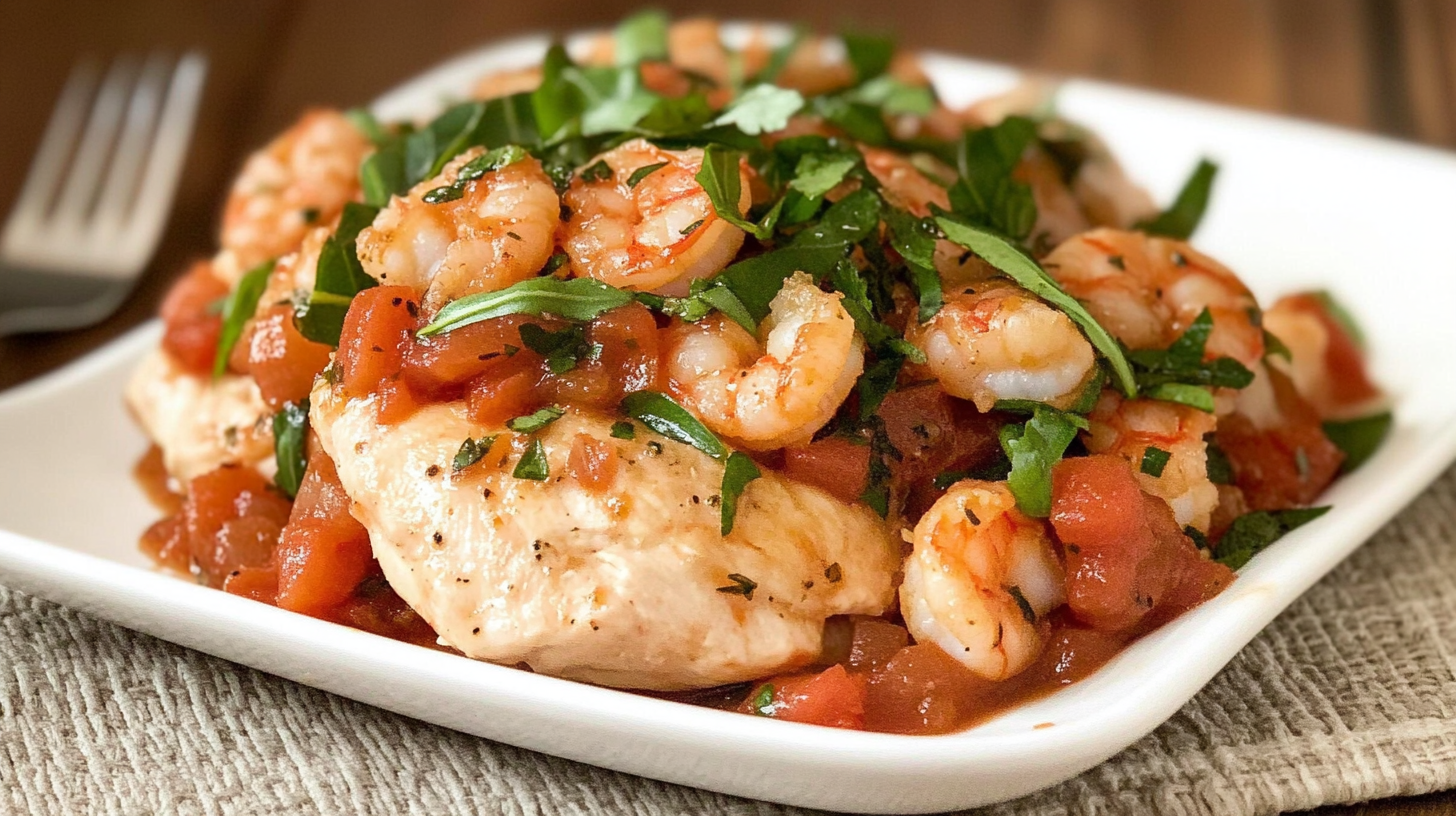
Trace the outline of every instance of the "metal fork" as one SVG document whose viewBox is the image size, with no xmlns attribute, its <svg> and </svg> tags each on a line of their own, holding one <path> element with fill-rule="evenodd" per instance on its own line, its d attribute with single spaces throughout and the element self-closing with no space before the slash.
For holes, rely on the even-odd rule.
<svg viewBox="0 0 1456 816">
<path fill-rule="evenodd" d="M 152 257 L 171 208 L 201 96 L 207 59 L 196 52 L 174 59 L 162 54 L 118 58 L 103 76 L 95 62 L 82 62 L 72 71 L 49 122 L 22 189 L 0 235 L 0 336 L 29 331 L 72 329 L 97 323 L 118 308 Z"/>
</svg>

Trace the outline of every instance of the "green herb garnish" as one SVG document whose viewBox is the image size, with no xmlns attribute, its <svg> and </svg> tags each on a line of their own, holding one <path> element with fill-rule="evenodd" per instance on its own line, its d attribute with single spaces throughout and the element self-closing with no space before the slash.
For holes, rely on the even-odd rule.
<svg viewBox="0 0 1456 816">
<path fill-rule="evenodd" d="M 1393 414 L 1387 411 L 1377 414 L 1352 420 L 1324 422 L 1323 426 L 1324 434 L 1346 455 L 1340 467 L 1340 473 L 1348 473 L 1363 465 L 1378 449 L 1388 435 L 1393 424 Z"/>
<path fill-rule="evenodd" d="M 1237 518 L 1219 540 L 1214 550 L 1215 560 L 1235 570 L 1240 569 L 1257 554 L 1287 533 L 1327 513 L 1331 508 L 1326 506 L 1278 511 L 1261 511 L 1246 514 Z"/>
<path fill-rule="evenodd" d="M 554 406 L 546 406 L 528 415 L 513 418 L 507 421 L 506 425 L 509 429 L 518 433 L 531 433 L 541 430 L 564 415 L 564 409 Z"/>
<path fill-rule="evenodd" d="M 1171 457 L 1171 452 L 1155 447 L 1149 446 L 1145 450 L 1140 463 L 1140 471 L 1144 474 L 1157 478 L 1161 477 Z"/>
<path fill-rule="evenodd" d="M 1006 481 L 1021 511 L 1029 516 L 1043 518 L 1050 514 L 1052 494 L 1052 470 L 1076 436 L 1079 429 L 1087 429 L 1086 421 L 1080 417 L 1043 406 L 1037 406 L 1031 418 L 1020 424 L 1010 424 L 1003 427 L 1000 436 L 1001 445 L 1012 466 Z"/>
<path fill-rule="evenodd" d="M 656 432 L 673 440 L 692 446 L 714 458 L 722 460 L 729 456 L 729 450 L 711 431 L 689 412 L 666 394 L 654 391 L 639 391 L 628 395 L 621 401 L 621 408 L 624 414 L 643 423 Z"/>
<path fill-rule="evenodd" d="M 1207 208 L 1218 169 L 1216 164 L 1207 159 L 1202 159 L 1183 186 L 1170 207 L 1156 217 L 1139 223 L 1135 227 L 1148 233 L 1186 241 L 1196 231 Z"/>
<path fill-rule="evenodd" d="M 534 438 L 514 468 L 513 473 L 514 478 L 538 481 L 546 481 L 549 477 L 549 462 L 543 444 L 539 438 Z"/>
<path fill-rule="evenodd" d="M 363 228 L 370 225 L 378 212 L 377 207 L 351 202 L 345 205 L 337 231 L 323 244 L 317 265 L 314 288 L 306 302 L 295 307 L 295 327 L 309 340 L 337 347 L 344 320 L 350 304 L 357 293 L 377 285 L 376 281 L 364 271 L 356 252 L 356 237 Z"/>
<path fill-rule="evenodd" d="M 733 583 L 729 585 L 718 587 L 717 591 L 721 593 L 742 595 L 747 600 L 751 600 L 758 584 L 746 576 L 736 573 L 731 573 L 726 578 Z"/>
<path fill-rule="evenodd" d="M 417 332 L 417 336 L 426 337 L 451 331 L 477 322 L 512 314 L 529 314 L 535 316 L 551 314 L 577 321 L 588 321 L 605 312 L 630 303 L 634 297 L 629 293 L 587 277 L 565 280 L 545 277 L 523 281 L 501 290 L 471 295 L 449 303 L 439 311 L 431 323 Z"/>
<path fill-rule="evenodd" d="M 272 423 L 277 471 L 273 483 L 290 498 L 296 497 L 307 467 L 306 443 L 309 425 L 309 400 L 305 398 L 299 402 L 285 402 L 281 410 L 273 416 Z"/>
<path fill-rule="evenodd" d="M 636 435 L 635 427 L 631 422 L 625 421 L 617 421 L 611 427 L 610 432 L 610 436 L 614 438 L 626 440 L 634 440 Z"/>
<path fill-rule="evenodd" d="M 720 517 L 720 533 L 726 537 L 733 529 L 739 499 L 748 483 L 761 477 L 761 471 L 753 460 L 742 452 L 732 452 L 726 461 L 721 488 Z"/>
<path fill-rule="evenodd" d="M 221 310 L 222 324 L 213 366 L 213 379 L 220 377 L 226 372 L 230 355 L 242 333 L 245 323 L 254 315 L 259 301 L 266 288 L 268 279 L 276 263 L 270 260 L 255 267 L 243 275 L 237 286 L 223 301 Z"/>
<path fill-rule="evenodd" d="M 496 441 L 497 436 L 488 436 L 477 440 L 468 437 L 462 444 L 452 460 L 452 470 L 457 473 L 476 463 L 485 456 Z"/>
</svg>

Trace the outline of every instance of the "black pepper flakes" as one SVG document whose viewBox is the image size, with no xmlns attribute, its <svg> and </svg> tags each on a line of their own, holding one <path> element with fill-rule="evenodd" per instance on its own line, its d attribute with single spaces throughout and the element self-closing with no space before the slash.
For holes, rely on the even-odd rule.
<svg viewBox="0 0 1456 816">
<path fill-rule="evenodd" d="M 838 562 L 833 562 L 824 570 L 824 576 L 832 583 L 837 583 L 842 580 L 842 568 Z"/>
<path fill-rule="evenodd" d="M 432 464 L 426 471 L 426 475 L 429 477 L 435 477 L 441 472 L 441 468 L 437 465 Z"/>
</svg>

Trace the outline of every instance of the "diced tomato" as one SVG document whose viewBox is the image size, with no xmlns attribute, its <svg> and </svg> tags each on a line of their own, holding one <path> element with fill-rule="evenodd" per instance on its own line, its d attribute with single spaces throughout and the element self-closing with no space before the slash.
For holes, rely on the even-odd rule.
<svg viewBox="0 0 1456 816">
<path fill-rule="evenodd" d="M 1128 463 L 1116 456 L 1100 455 L 1062 460 L 1053 471 L 1052 524 L 1066 551 L 1068 605 L 1078 620 L 1100 631 L 1125 631 L 1137 626 L 1152 609 L 1172 603 L 1186 604 L 1189 596 L 1177 591 L 1182 580 L 1200 581 L 1189 572 L 1201 560 L 1193 543 L 1182 533 L 1165 502 L 1142 493 Z M 1206 587 L 1215 594 L 1222 585 Z"/>
<path fill-rule="evenodd" d="M 184 370 L 200 376 L 209 374 L 213 369 L 223 322 L 216 304 L 228 295 L 228 285 L 213 274 L 210 263 L 203 261 L 196 264 L 174 284 L 162 303 L 161 314 L 165 325 L 162 346 Z"/>
<path fill-rule="evenodd" d="M 1278 510 L 1311 504 L 1335 478 L 1345 456 L 1325 435 L 1317 412 L 1298 393 L 1286 375 L 1271 368 L 1268 373 L 1283 422 L 1272 427 L 1260 428 L 1246 416 L 1236 413 L 1221 419 L 1215 437 L 1218 446 L 1228 457 L 1236 484 L 1243 492 L 1251 510 Z"/>
<path fill-rule="evenodd" d="M 190 569 L 191 557 L 186 525 L 180 513 L 165 518 L 151 525 L 143 534 L 140 544 L 142 551 L 166 568 L 185 573 Z"/>
<path fill-rule="evenodd" d="M 618 466 L 618 461 L 615 447 L 606 441 L 599 440 L 586 433 L 577 433 L 574 438 L 567 465 L 567 473 L 579 482 L 585 489 L 596 492 L 605 492 L 615 480 Z"/>
<path fill-rule="evenodd" d="M 348 599 L 373 566 L 373 557 L 367 532 L 348 512 L 351 503 L 340 482 L 332 461 L 320 449 L 312 455 L 289 521 L 278 547 L 278 606 L 317 617 L 323 617 Z"/>
<path fill-rule="evenodd" d="M 271 605 L 277 605 L 278 585 L 279 577 L 277 567 L 271 564 L 267 566 L 255 567 L 243 567 L 230 573 L 223 583 L 222 588 L 226 592 Z"/>
<path fill-rule="evenodd" d="M 1157 626 L 1201 604 L 1219 594 L 1232 583 L 1236 576 L 1229 567 L 1205 557 L 1195 549 L 1180 547 L 1175 550 L 1180 561 L 1178 568 L 1179 580 L 1166 594 L 1150 619 L 1152 625 Z"/>
<path fill-rule="evenodd" d="M 587 348 L 596 349 L 595 356 L 585 355 L 569 370 L 559 373 L 546 371 L 539 386 L 545 393 L 544 401 L 604 408 L 614 407 L 625 394 L 655 386 L 658 376 L 660 347 L 656 322 L 650 311 L 644 305 L 633 303 L 604 313 L 589 323 L 584 332 L 583 341 Z"/>
<path fill-rule="evenodd" d="M 523 347 L 518 328 L 525 323 L 542 323 L 542 319 L 524 315 L 510 315 L 469 325 L 440 335 L 419 340 L 411 344 L 404 361 L 403 376 L 415 393 L 441 399 L 454 398 L 467 382 L 509 360 L 509 350 Z"/>
<path fill-rule="evenodd" d="M 906 734 L 944 733 L 962 726 L 964 718 L 963 705 L 981 691 L 996 685 L 980 679 L 938 647 L 930 644 L 918 644 L 901 650 L 869 677 L 864 712 L 866 730 Z"/>
<path fill-rule="evenodd" d="M 277 492 L 253 469 L 236 466 L 225 466 L 192 479 L 183 512 L 190 558 L 209 585 L 220 587 L 226 574 L 242 566 L 258 566 L 267 561 L 289 513 L 290 504 L 287 498 Z"/>
<path fill-rule="evenodd" d="M 1124 633 L 1111 633 L 1079 625 L 1074 621 L 1054 620 L 1051 636 L 1041 658 L 1020 677 L 1023 684 L 1051 689 L 1081 680 L 1103 665 L 1123 649 L 1130 637 Z"/>
<path fill-rule="evenodd" d="M 525 415 L 539 405 L 536 388 L 540 375 L 538 370 L 528 362 L 520 364 L 506 364 L 483 374 L 471 383 L 466 393 L 467 408 L 470 419 L 476 423 L 487 426 L 497 426 L 514 417 Z M 524 352 L 518 353 L 518 357 L 528 354 Z"/>
<path fill-rule="evenodd" d="M 292 308 L 282 305 L 268 308 L 253 321 L 247 340 L 247 370 L 257 383 L 262 397 L 271 408 L 278 410 L 287 402 L 298 402 L 308 396 L 315 376 L 328 364 L 331 351 L 329 346 L 308 340 L 295 328 Z"/>
<path fill-rule="evenodd" d="M 856 503 L 863 493 L 867 482 L 870 459 L 870 447 L 837 437 L 829 437 L 799 447 L 789 448 L 784 451 L 784 474 L 790 478 L 819 488 L 846 503 Z"/>
<path fill-rule="evenodd" d="M 367 289 L 355 296 L 345 317 L 337 357 L 337 364 L 343 389 L 349 396 L 363 396 L 378 389 L 381 383 L 398 377 L 418 323 L 418 301 L 416 292 L 412 288 L 403 286 L 381 286 Z"/>
<path fill-rule="evenodd" d="M 386 582 L 376 566 L 359 585 L 354 595 L 332 612 L 331 619 L 364 631 L 434 649 L 449 649 L 438 644 L 438 635 L 421 616 L 405 603 Z"/>
<path fill-rule="evenodd" d="M 848 666 L 855 671 L 875 672 L 909 644 L 909 634 L 905 627 L 879 618 L 864 616 L 853 616 Z"/>
<path fill-rule="evenodd" d="M 773 687 L 772 700 L 766 708 L 769 716 L 793 722 L 852 729 L 862 729 L 865 725 L 865 678 L 849 674 L 843 666 L 835 665 L 819 673 L 785 676 L 771 679 L 767 684 Z M 750 695 L 741 708 L 746 713 L 765 713 L 754 708 L 761 684 Z"/>
<path fill-rule="evenodd" d="M 934 487 L 933 479 L 944 472 L 976 469 L 991 462 L 1000 454 L 999 429 L 1002 423 L 996 416 L 976 412 L 973 407 L 944 393 L 937 384 L 932 383 L 894 391 L 886 398 L 878 413 L 885 421 L 887 434 L 891 442 L 902 455 L 902 459 L 892 465 L 900 492 L 906 496 L 906 511 L 912 518 L 922 514 L 945 492 Z"/>
</svg>

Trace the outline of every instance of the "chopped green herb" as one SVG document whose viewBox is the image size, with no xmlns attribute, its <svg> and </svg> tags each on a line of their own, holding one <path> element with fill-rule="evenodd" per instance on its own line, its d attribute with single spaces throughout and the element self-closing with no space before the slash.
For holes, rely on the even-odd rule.
<svg viewBox="0 0 1456 816">
<path fill-rule="evenodd" d="M 849 172 L 859 165 L 863 159 L 856 154 L 835 152 L 831 153 L 808 153 L 799 158 L 796 166 L 794 178 L 787 185 L 809 199 L 819 199 L 843 182 Z"/>
<path fill-rule="evenodd" d="M 299 402 L 285 402 L 280 411 L 273 416 L 272 423 L 277 471 L 274 480 L 275 485 L 290 498 L 296 496 L 306 470 L 307 462 L 306 442 L 309 424 L 309 400 L 305 398 Z"/>
<path fill-rule="evenodd" d="M 559 269 L 569 262 L 570 258 L 566 253 L 558 252 L 550 256 L 542 270 L 542 275 L 551 275 Z"/>
<path fill-rule="evenodd" d="M 1327 513 L 1331 508 L 1327 506 L 1276 511 L 1261 511 L 1246 514 L 1237 518 L 1219 540 L 1214 550 L 1216 560 L 1236 570 L 1244 566 L 1257 554 L 1287 533 Z"/>
<path fill-rule="evenodd" d="M 1205 361 L 1205 347 L 1213 329 L 1212 313 L 1205 307 L 1182 335 L 1165 350 L 1136 350 L 1127 354 L 1135 369 L 1136 381 L 1149 397 L 1180 402 L 1212 412 L 1212 395 L 1205 393 L 1199 395 L 1188 389 L 1169 389 L 1161 387 L 1173 384 L 1242 389 L 1253 381 L 1253 373 L 1233 358 L 1221 357 Z"/>
<path fill-rule="evenodd" d="M 868 474 L 865 487 L 859 498 L 882 518 L 888 518 L 890 514 L 891 484 L 893 473 L 890 467 L 890 461 L 900 461 L 904 456 L 894 445 L 890 439 L 883 419 L 876 415 L 865 417 L 864 423 L 870 431 L 869 445 L 870 451 Z"/>
<path fill-rule="evenodd" d="M 1079 431 L 1086 428 L 1086 421 L 1080 417 L 1043 406 L 1037 406 L 1031 418 L 1020 424 L 1011 424 L 1003 427 L 1000 436 L 1001 445 L 1011 463 L 1007 483 L 1021 511 L 1029 516 L 1043 518 L 1050 514 L 1052 485 L 1051 472 Z"/>
<path fill-rule="evenodd" d="M 761 477 L 761 471 L 753 460 L 745 454 L 735 451 L 727 458 L 721 486 L 720 521 L 720 535 L 727 536 L 733 529 L 739 499 L 748 483 Z"/>
<path fill-rule="evenodd" d="M 656 432 L 673 440 L 692 446 L 716 459 L 726 459 L 730 452 L 717 437 L 693 415 L 665 394 L 654 391 L 639 391 L 628 395 L 622 400 L 621 407 L 624 414 L 643 423 Z"/>
<path fill-rule="evenodd" d="M 560 418 L 565 413 L 563 409 L 555 406 L 546 406 L 529 415 L 512 418 L 505 423 L 510 430 L 520 433 L 530 433 L 538 431 Z"/>
<path fill-rule="evenodd" d="M 760 716 L 772 716 L 775 710 L 774 703 L 775 687 L 771 684 L 764 684 L 755 693 L 751 699 L 750 706 L 753 712 Z"/>
<path fill-rule="evenodd" d="M 1070 296 L 1034 261 L 1002 238 L 985 230 L 942 215 L 935 220 L 949 240 L 973 252 L 1026 289 L 1067 314 L 1082 330 L 1092 344 L 1103 356 L 1112 370 L 1113 377 L 1125 396 L 1134 397 L 1138 390 L 1132 368 L 1118 341 L 1099 324 L 1083 306 Z"/>
<path fill-rule="evenodd" d="M 355 243 L 358 233 L 372 222 L 378 211 L 377 207 L 351 202 L 345 205 L 337 231 L 323 244 L 317 264 L 314 288 L 307 301 L 295 308 L 295 326 L 307 339 L 333 346 L 338 345 L 344 317 L 354 296 L 359 292 L 377 285 L 376 281 L 364 271 L 358 258 Z"/>
<path fill-rule="evenodd" d="M 682 229 L 679 234 L 684 237 L 689 236 L 704 224 L 705 219 L 698 219 Z"/>
<path fill-rule="evenodd" d="M 535 316 L 554 314 L 570 320 L 588 321 L 611 309 L 625 305 L 633 300 L 632 294 L 587 277 L 562 280 L 550 276 L 523 281 L 501 290 L 474 294 L 451 302 L 441 309 L 431 323 L 417 332 L 417 336 L 426 337 L 447 332 L 481 321 L 512 314 L 529 314 Z"/>
<path fill-rule="evenodd" d="M 1181 383 L 1160 383 L 1146 388 L 1141 395 L 1148 399 L 1179 403 L 1207 413 L 1214 413 L 1215 403 L 1212 393 L 1206 387 Z"/>
<path fill-rule="evenodd" d="M 1218 166 L 1207 159 L 1202 159 L 1182 188 L 1169 208 L 1154 218 L 1139 223 L 1135 227 L 1151 234 L 1165 236 L 1185 241 L 1196 231 L 1208 205 Z"/>
<path fill-rule="evenodd" d="M 1211 434 L 1206 437 L 1206 467 L 1209 480 L 1215 484 L 1232 485 L 1234 481 L 1232 466 L 1225 453 L 1214 442 Z"/>
<path fill-rule="evenodd" d="M 888 116 L 910 115 L 925 116 L 934 110 L 936 99 L 933 89 L 927 86 L 909 85 L 889 75 L 880 75 L 847 92 L 845 96 L 852 101 L 878 107 Z"/>
<path fill-rule="evenodd" d="M 1030 186 L 1014 179 L 1013 174 L 1026 150 L 1036 140 L 1036 124 L 1025 117 L 1011 116 L 996 125 L 968 131 L 958 147 L 956 158 L 960 179 L 951 187 L 949 195 L 952 209 L 960 219 L 989 228 L 1017 240 L 1025 238 L 1035 223 L 1037 212 Z"/>
<path fill-rule="evenodd" d="M 739 95 L 714 121 L 715 125 L 732 125 L 750 136 L 781 130 L 787 126 L 790 118 L 804 106 L 805 100 L 798 91 L 769 84 L 757 84 Z"/>
<path fill-rule="evenodd" d="M 476 463 L 487 454 L 498 436 L 488 436 L 477 440 L 468 437 L 462 444 L 452 460 L 452 470 L 458 472 Z"/>
<path fill-rule="evenodd" d="M 633 67 L 644 61 L 666 60 L 668 56 L 668 16 L 661 11 L 646 10 L 626 18 L 619 23 L 614 34 L 614 48 L 616 65 L 624 67 Z"/>
<path fill-rule="evenodd" d="M 710 144 L 704 150 L 701 168 L 695 177 L 711 201 L 718 216 L 760 239 L 767 239 L 773 232 L 771 225 L 756 224 L 745 219 L 739 209 L 739 203 L 743 192 L 740 165 L 741 154 L 737 151 Z"/>
<path fill-rule="evenodd" d="M 546 481 L 549 477 L 549 462 L 543 444 L 539 438 L 535 438 L 521 457 L 512 473 L 515 478 L 539 481 Z"/>
<path fill-rule="evenodd" d="M 614 174 L 612 168 L 603 160 L 599 160 L 581 171 L 580 178 L 587 183 L 602 181 L 612 178 Z"/>
<path fill-rule="evenodd" d="M 610 435 L 614 438 L 629 440 L 635 439 L 636 432 L 635 427 L 631 422 L 625 421 L 618 421 L 611 426 Z"/>
<path fill-rule="evenodd" d="M 667 166 L 668 162 L 665 161 L 643 166 L 634 171 L 629 177 L 627 183 L 629 188 L 634 188 L 643 180 L 648 176 L 660 169 Z"/>
<path fill-rule="evenodd" d="M 1161 477 L 1171 457 L 1171 452 L 1155 447 L 1150 446 L 1145 449 L 1140 465 L 1141 473 L 1157 478 Z"/>
<path fill-rule="evenodd" d="M 1292 362 L 1292 353 L 1288 347 L 1278 337 L 1264 329 L 1263 334 L 1266 357 L 1281 357 L 1288 362 Z"/>
<path fill-rule="evenodd" d="M 1037 617 L 1035 611 L 1018 586 L 1013 586 L 1008 587 L 1008 592 L 1016 603 L 1025 621 L 1029 624 L 1036 625 Z M 966 512 L 970 515 L 969 508 Z"/>
<path fill-rule="evenodd" d="M 529 155 L 524 149 L 516 145 L 507 145 L 486 152 L 467 163 L 459 169 L 456 180 L 449 185 L 433 188 L 422 195 L 422 201 L 431 204 L 437 204 L 462 198 L 467 184 L 480 178 L 487 172 L 493 172 L 523 160 Z"/>
<path fill-rule="evenodd" d="M 733 583 L 729 585 L 718 587 L 717 591 L 721 593 L 742 595 L 747 600 L 751 601 L 758 584 L 746 576 L 736 573 L 731 573 L 726 578 Z"/>
<path fill-rule="evenodd" d="M 893 39 L 882 35 L 846 31 L 841 35 L 849 62 L 855 71 L 856 83 L 862 83 L 883 74 L 888 69 L 894 54 L 895 48 Z"/>
<path fill-rule="evenodd" d="M 593 359 L 600 354 L 600 346 L 586 342 L 584 329 L 579 325 L 572 325 L 557 331 L 548 331 L 537 325 L 528 323 L 520 326 L 518 331 L 524 345 L 544 357 L 549 370 L 555 374 L 563 374 L 575 368 L 581 359 Z"/>
<path fill-rule="evenodd" d="M 1346 456 L 1341 465 L 1341 473 L 1348 473 L 1363 465 L 1378 449 L 1388 435 L 1393 424 L 1393 414 L 1388 411 L 1352 420 L 1327 422 L 1322 425 L 1326 435 Z"/>
<path fill-rule="evenodd" d="M 222 327 L 214 357 L 213 378 L 221 377 L 227 370 L 229 357 L 242 332 L 247 321 L 253 317 L 259 300 L 266 288 L 268 279 L 276 263 L 270 260 L 259 265 L 245 273 L 234 290 L 224 299 L 221 312 Z"/>
</svg>

